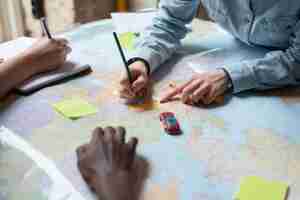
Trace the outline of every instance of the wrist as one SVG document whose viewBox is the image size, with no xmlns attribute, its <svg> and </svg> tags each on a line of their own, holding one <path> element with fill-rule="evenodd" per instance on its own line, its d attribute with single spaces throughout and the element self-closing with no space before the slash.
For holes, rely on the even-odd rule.
<svg viewBox="0 0 300 200">
<path fill-rule="evenodd" d="M 233 88 L 233 86 L 231 78 L 228 72 L 225 68 L 223 68 L 221 69 L 224 75 L 225 84 L 226 90 L 227 91 L 229 90 L 230 92 Z"/>
<path fill-rule="evenodd" d="M 9 59 L 6 61 L 9 65 L 14 66 L 15 70 L 17 70 L 19 74 L 23 76 L 25 79 L 29 78 L 36 73 L 37 73 L 33 64 L 31 61 L 31 60 L 26 54 L 22 53 L 14 57 Z"/>
<path fill-rule="evenodd" d="M 146 70 L 146 73 L 149 77 L 151 72 L 151 71 L 149 63 L 144 59 L 143 58 L 135 57 L 133 58 L 132 58 L 128 61 L 128 65 L 130 65 L 136 63 L 142 63 L 138 65 L 144 66 L 143 67 L 143 70 Z"/>
<path fill-rule="evenodd" d="M 129 68 L 133 70 L 137 70 L 148 76 L 149 76 L 149 74 L 146 66 L 143 61 L 137 60 L 139 61 L 136 61 L 129 66 Z"/>
<path fill-rule="evenodd" d="M 38 68 L 34 62 L 34 57 L 31 55 L 25 52 L 20 54 L 17 57 L 18 62 L 27 73 L 31 76 L 35 74 L 39 73 L 39 72 Z"/>
</svg>

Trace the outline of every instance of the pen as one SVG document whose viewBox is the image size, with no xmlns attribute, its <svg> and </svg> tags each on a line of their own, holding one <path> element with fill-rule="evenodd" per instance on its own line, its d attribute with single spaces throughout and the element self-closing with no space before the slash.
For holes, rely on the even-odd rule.
<svg viewBox="0 0 300 200">
<path fill-rule="evenodd" d="M 53 39 L 52 38 L 51 34 L 47 25 L 46 19 L 44 16 L 42 19 L 41 17 L 41 22 L 42 28 L 47 35 L 49 39 Z"/>
<path fill-rule="evenodd" d="M 130 84 L 134 83 L 133 82 L 132 76 L 127 62 L 123 51 L 119 40 L 116 32 L 113 32 L 114 37 L 118 47 L 120 55 L 121 55 L 124 65 L 126 69 L 127 74 Z"/>
</svg>

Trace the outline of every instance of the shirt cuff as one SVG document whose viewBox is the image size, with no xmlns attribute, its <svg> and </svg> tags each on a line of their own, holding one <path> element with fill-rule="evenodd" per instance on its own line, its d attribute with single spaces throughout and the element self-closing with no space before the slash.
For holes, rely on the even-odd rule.
<svg viewBox="0 0 300 200">
<path fill-rule="evenodd" d="M 143 62 L 146 68 L 147 73 L 149 76 L 151 72 L 149 63 L 145 59 L 138 57 L 135 57 L 131 58 L 131 59 L 127 61 L 127 64 L 128 66 L 138 61 L 139 61 Z"/>
<path fill-rule="evenodd" d="M 136 51 L 132 56 L 132 58 L 141 58 L 139 59 L 147 61 L 148 64 L 150 69 L 150 73 L 152 73 L 157 69 L 160 64 L 160 60 L 161 60 L 159 56 L 151 49 L 146 47 L 140 47 L 140 50 Z"/>
<path fill-rule="evenodd" d="M 244 62 L 240 63 L 232 64 L 229 66 L 225 66 L 223 67 L 228 73 L 232 82 L 233 86 L 233 92 L 234 94 L 239 93 L 243 91 L 250 90 L 256 88 L 256 86 L 257 82 L 256 82 L 253 70 L 253 67 L 251 67 L 251 63 L 247 62 Z"/>
</svg>

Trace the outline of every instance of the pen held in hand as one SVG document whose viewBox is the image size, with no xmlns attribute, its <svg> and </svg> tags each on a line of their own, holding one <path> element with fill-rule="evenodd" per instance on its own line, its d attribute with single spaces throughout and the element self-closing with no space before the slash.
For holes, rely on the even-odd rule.
<svg viewBox="0 0 300 200">
<path fill-rule="evenodd" d="M 41 25 L 44 32 L 45 33 L 46 33 L 48 38 L 51 39 L 53 38 L 50 32 L 47 24 L 46 19 L 44 16 L 42 19 L 41 17 Z"/>
<path fill-rule="evenodd" d="M 124 65 L 126 69 L 127 74 L 130 84 L 134 83 L 133 82 L 133 79 L 131 73 L 127 62 L 123 51 L 119 40 L 116 32 L 113 32 L 114 38 L 117 44 L 119 52 L 123 61 Z"/>
</svg>

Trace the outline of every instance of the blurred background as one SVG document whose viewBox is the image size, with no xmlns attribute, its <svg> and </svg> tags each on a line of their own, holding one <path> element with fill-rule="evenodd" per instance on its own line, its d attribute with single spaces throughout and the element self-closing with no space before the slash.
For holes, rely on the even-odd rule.
<svg viewBox="0 0 300 200">
<path fill-rule="evenodd" d="M 110 18 L 110 12 L 125 12 L 136 11 L 148 8 L 156 8 L 160 0 L 0 0 L 0 42 L 10 40 L 23 35 L 30 36 L 42 36 L 39 20 L 36 18 L 43 16 L 47 16 L 49 27 L 53 33 L 57 33 L 67 31 L 82 24 L 106 18 Z"/>
</svg>

